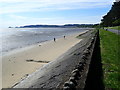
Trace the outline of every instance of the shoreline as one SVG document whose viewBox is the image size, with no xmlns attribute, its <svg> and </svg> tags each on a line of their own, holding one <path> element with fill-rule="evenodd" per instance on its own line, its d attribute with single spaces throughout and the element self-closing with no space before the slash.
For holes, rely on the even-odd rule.
<svg viewBox="0 0 120 90">
<path fill-rule="evenodd" d="M 6 31 L 1 33 L 3 33 L 1 38 L 0 38 L 2 45 L 1 43 L 0 47 L 2 47 L 2 49 L 0 49 L 0 53 L 1 51 L 3 56 L 4 54 L 6 55 L 7 53 L 12 51 L 16 49 L 19 49 L 29 46 L 39 43 L 43 42 L 47 40 L 48 41 L 53 40 L 54 37 L 57 38 L 63 37 L 64 34 L 66 36 L 71 35 L 75 33 L 79 33 L 84 31 L 87 29 L 76 28 L 78 29 L 74 28 L 70 28 L 72 29 L 66 28 L 61 29 L 53 28 L 48 28 L 50 29 L 45 28 L 41 29 L 43 28 L 39 29 L 39 28 L 32 29 L 30 30 L 26 28 L 26 29 L 21 30 L 17 29 L 12 29 L 14 30 L 10 29 L 11 30 L 7 29 L 9 30 L 6 29 L 2 31 Z M 3 36 L 3 40 L 2 38 Z M 3 35 L 4 34 L 6 35 Z"/>
<path fill-rule="evenodd" d="M 43 40 L 45 41 L 40 41 L 33 44 L 29 44 L 25 46 L 16 48 L 14 49 L 12 49 L 6 52 L 1 53 L 3 52 L 1 52 L 0 57 L 2 57 L 10 55 L 15 53 L 16 52 L 20 52 L 24 50 L 24 49 L 28 49 L 40 44 L 42 44 L 53 41 L 54 40 Z M 65 35 L 68 37 L 79 33 L 74 33 L 72 34 Z M 59 36 L 61 37 L 57 37 L 56 40 L 63 38 L 63 36 Z M 82 31 L 84 32 L 79 32 L 82 33 L 87 31 Z M 3 55 L 3 53 L 4 53 L 4 54 Z"/>
<path fill-rule="evenodd" d="M 57 59 L 57 58 L 63 54 L 72 47 L 81 41 L 81 39 L 78 39 L 75 37 L 85 32 L 87 31 L 85 31 L 78 34 L 74 34 L 69 36 L 66 36 L 65 40 L 64 38 L 55 39 L 58 41 L 54 42 L 53 40 L 44 42 L 43 43 L 39 43 L 35 45 L 33 45 L 29 47 L 21 48 L 21 50 L 14 51 L 13 53 L 10 53 L 2 57 L 3 61 L 2 62 L 3 67 L 2 68 L 3 71 L 2 72 L 3 77 L 1 78 L 3 79 L 2 84 L 3 84 L 2 87 L 4 88 L 8 88 L 12 87 L 15 83 L 19 82 L 20 80 L 25 78 L 30 74 L 34 72 L 43 66 L 47 63 Z"/>
</svg>

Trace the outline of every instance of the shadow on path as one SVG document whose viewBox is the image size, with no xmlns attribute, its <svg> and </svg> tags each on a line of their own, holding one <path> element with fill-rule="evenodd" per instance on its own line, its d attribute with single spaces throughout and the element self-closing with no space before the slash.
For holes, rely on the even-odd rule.
<svg viewBox="0 0 120 90">
<path fill-rule="evenodd" d="M 103 74 L 102 67 L 101 58 L 100 43 L 99 35 L 98 35 L 96 43 L 93 54 L 91 61 L 91 64 L 89 69 L 88 76 L 86 81 L 86 85 L 84 90 L 106 90 L 104 89 L 103 78 Z"/>
</svg>

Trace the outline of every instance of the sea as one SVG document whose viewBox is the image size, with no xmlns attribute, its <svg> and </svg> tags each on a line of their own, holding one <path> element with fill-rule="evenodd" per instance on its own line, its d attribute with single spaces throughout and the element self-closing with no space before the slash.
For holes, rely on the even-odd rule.
<svg viewBox="0 0 120 90">
<path fill-rule="evenodd" d="M 58 38 L 69 35 L 82 32 L 86 30 L 86 28 L 3 28 L 5 29 L 0 29 L 0 54 L 3 55 L 4 55 L 11 51 L 22 48 L 32 45 L 43 42 L 51 40 L 53 40 L 53 38 Z"/>
</svg>

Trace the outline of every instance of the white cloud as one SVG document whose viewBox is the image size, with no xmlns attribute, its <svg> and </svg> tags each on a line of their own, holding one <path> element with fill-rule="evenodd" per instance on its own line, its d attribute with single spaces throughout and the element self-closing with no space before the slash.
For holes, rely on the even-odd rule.
<svg viewBox="0 0 120 90">
<path fill-rule="evenodd" d="M 2 27 L 6 27 L 7 24 L 7 27 L 11 26 L 15 26 L 13 27 L 18 26 L 30 25 L 39 24 L 49 24 L 47 25 L 51 24 L 49 25 L 56 24 L 56 25 L 59 24 L 57 25 L 70 24 L 78 24 L 76 23 L 81 24 L 79 23 L 83 24 L 81 23 L 87 24 L 92 23 L 90 24 L 94 23 L 92 24 L 97 23 L 100 21 L 100 17 L 102 16 L 94 16 L 84 17 L 86 18 L 83 17 L 75 19 L 69 18 L 70 19 L 63 17 L 59 17 L 55 16 L 57 17 L 43 18 L 29 17 L 15 15 L 13 14 L 7 16 L 13 20 L 9 20 L 5 22 L 3 20 L 3 24 L 2 22 L 1 25 Z M 94 21 L 93 19 L 94 17 Z"/>
<path fill-rule="evenodd" d="M 24 24 L 59 24 L 76 23 L 86 23 L 86 22 L 90 23 L 94 23 L 98 21 L 100 21 L 100 16 L 91 17 L 89 16 L 82 19 L 83 18 L 79 18 L 77 21 L 75 18 L 70 20 L 70 18 L 66 18 L 63 16 L 59 17 L 59 15 L 55 17 L 51 16 L 46 18 L 36 18 L 35 16 L 29 15 L 32 17 L 22 15 L 22 13 L 27 12 L 39 12 L 39 14 L 42 13 L 49 11 L 53 11 L 66 10 L 80 9 L 97 8 L 103 8 L 107 6 L 112 4 L 113 2 L 113 0 L 0 0 L 0 13 L 4 18 L 3 17 L 1 21 L 2 21 L 1 26 L 20 26 Z M 96 19 L 94 20 L 92 20 L 92 18 Z M 90 18 L 91 20 L 89 20 Z M 1 17 L 0 18 L 1 20 Z M 99 17 L 99 20 L 98 19 Z"/>
<path fill-rule="evenodd" d="M 38 11 L 57 10 L 61 10 L 74 9 L 89 8 L 104 7 L 108 5 L 111 5 L 113 1 L 114 0 L 0 0 L 1 5 L 0 9 L 1 7 L 1 11 L 0 14 L 5 13 L 10 13 L 25 12 Z"/>
<path fill-rule="evenodd" d="M 7 24 L 7 27 L 11 26 L 15 26 L 13 27 L 18 26 L 26 25 L 37 24 L 61 24 L 61 21 L 64 22 L 65 18 L 61 17 L 53 17 L 47 18 L 49 17 L 45 18 L 41 18 L 31 17 L 20 16 L 12 14 L 6 16 L 8 17 L 12 20 L 4 21 L 4 19 L 0 20 L 3 22 L 1 23 L 0 24 L 2 27 L 6 27 Z"/>
<path fill-rule="evenodd" d="M 49 3 L 47 2 L 58 3 L 63 3 L 68 2 L 66 3 L 71 2 L 105 2 L 114 1 L 112 0 L 0 0 L 0 2 L 42 2 Z"/>
</svg>

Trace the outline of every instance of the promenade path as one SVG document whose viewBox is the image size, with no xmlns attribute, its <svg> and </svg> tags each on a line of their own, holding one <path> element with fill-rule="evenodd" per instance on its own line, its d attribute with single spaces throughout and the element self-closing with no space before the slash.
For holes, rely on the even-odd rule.
<svg viewBox="0 0 120 90">
<path fill-rule="evenodd" d="M 109 31 L 117 34 L 120 35 L 120 30 L 112 29 L 106 29 Z"/>
</svg>

